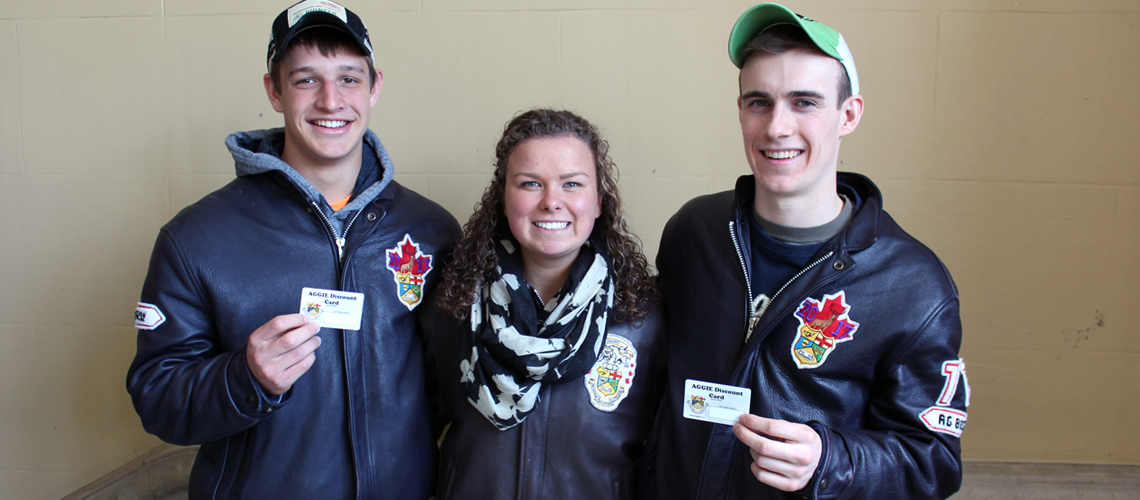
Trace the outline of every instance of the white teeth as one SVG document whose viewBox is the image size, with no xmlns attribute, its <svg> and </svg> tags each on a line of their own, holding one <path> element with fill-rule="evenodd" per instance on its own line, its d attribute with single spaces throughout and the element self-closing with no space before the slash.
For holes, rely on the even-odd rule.
<svg viewBox="0 0 1140 500">
<path fill-rule="evenodd" d="M 771 159 L 787 159 L 792 158 L 799 155 L 801 152 L 792 150 L 776 151 L 768 151 L 766 150 L 762 153 L 767 157 Z"/>
<path fill-rule="evenodd" d="M 569 224 L 569 222 L 535 222 L 534 224 L 540 228 L 550 230 L 566 228 Z"/>
<path fill-rule="evenodd" d="M 331 128 L 340 128 L 347 125 L 348 121 L 332 120 L 316 120 L 315 124 L 322 127 Z"/>
</svg>

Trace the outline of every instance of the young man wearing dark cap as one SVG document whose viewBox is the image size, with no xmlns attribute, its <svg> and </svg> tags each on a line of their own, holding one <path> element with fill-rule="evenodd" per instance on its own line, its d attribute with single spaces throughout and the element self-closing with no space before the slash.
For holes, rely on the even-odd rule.
<svg viewBox="0 0 1140 500">
<path fill-rule="evenodd" d="M 355 14 L 330 0 L 304 0 L 281 13 L 273 23 L 264 86 L 273 108 L 284 115 L 284 128 L 236 133 L 225 139 L 236 163 L 237 179 L 182 211 L 159 232 L 136 314 L 138 349 L 128 375 L 128 389 L 145 428 L 169 443 L 201 445 L 190 479 L 190 498 L 428 498 L 435 484 L 435 448 L 424 390 L 421 347 L 413 312 L 439 275 L 435 269 L 460 230 L 454 219 L 441 207 L 393 181 L 393 165 L 377 136 L 368 129 L 371 111 L 379 96 L 382 80 L 365 26 Z"/>
<path fill-rule="evenodd" d="M 669 346 L 667 393 L 652 435 L 643 497 L 669 499 L 777 499 L 786 498 L 899 499 L 944 498 L 958 490 L 961 480 L 960 436 L 966 421 L 969 392 L 964 363 L 959 357 L 961 330 L 957 290 L 947 270 L 931 251 L 902 230 L 884 210 L 879 189 L 864 175 L 836 172 L 840 141 L 857 128 L 864 106 L 853 59 L 844 38 L 833 29 L 775 4 L 760 4 L 742 14 L 730 35 L 729 56 L 740 70 L 738 108 L 745 150 L 753 175 L 741 177 L 732 191 L 698 197 L 685 205 L 666 225 L 657 259 L 667 315 L 664 322 Z"/>
</svg>

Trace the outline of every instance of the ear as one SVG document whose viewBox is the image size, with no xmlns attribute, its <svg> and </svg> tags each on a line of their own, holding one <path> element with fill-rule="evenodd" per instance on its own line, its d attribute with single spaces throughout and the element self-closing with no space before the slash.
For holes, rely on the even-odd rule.
<svg viewBox="0 0 1140 500">
<path fill-rule="evenodd" d="M 864 107 L 864 102 L 861 95 L 853 95 L 847 99 L 841 110 L 842 115 L 842 120 L 839 135 L 841 138 L 853 132 L 859 124 Z"/>
<path fill-rule="evenodd" d="M 267 72 L 263 77 L 263 84 L 269 100 L 274 110 L 280 113 L 284 111 L 281 102 L 281 95 L 274 88 L 271 75 Z"/>
<path fill-rule="evenodd" d="M 370 94 L 370 104 L 373 108 L 377 104 L 380 93 L 382 87 L 383 79 L 383 73 L 377 68 L 375 81 L 371 89 Z"/>
<path fill-rule="evenodd" d="M 738 95 L 737 99 L 738 115 L 739 120 L 743 123 L 743 97 Z"/>
</svg>

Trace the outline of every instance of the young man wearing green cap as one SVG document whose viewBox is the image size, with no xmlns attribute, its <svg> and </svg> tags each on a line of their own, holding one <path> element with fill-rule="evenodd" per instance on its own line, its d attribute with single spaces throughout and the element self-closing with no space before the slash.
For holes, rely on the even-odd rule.
<svg viewBox="0 0 1140 500">
<path fill-rule="evenodd" d="M 745 149 L 753 175 L 741 177 L 732 191 L 698 197 L 685 205 L 666 225 L 657 260 L 667 315 L 668 374 L 667 393 L 650 441 L 642 497 L 663 499 L 898 498 L 945 498 L 958 490 L 961 480 L 960 437 L 966 421 L 969 392 L 964 363 L 959 357 L 961 329 L 957 291 L 947 270 L 931 251 L 902 230 L 882 208 L 882 194 L 867 177 L 836 171 L 841 140 L 857 128 L 864 106 L 854 62 L 845 40 L 833 29 L 775 4 L 760 4 L 741 15 L 730 36 L 729 55 L 740 71 L 738 109 Z"/>
<path fill-rule="evenodd" d="M 201 445 L 190 476 L 189 498 L 324 499 L 374 498 L 423 500 L 434 491 L 436 452 L 423 379 L 422 349 L 413 312 L 440 274 L 433 271 L 460 230 L 446 210 L 393 181 L 393 165 L 377 136 L 369 130 L 370 113 L 379 96 L 383 75 L 376 70 L 370 38 L 359 16 L 330 0 L 304 0 L 283 11 L 273 23 L 263 84 L 272 107 L 284 115 L 284 128 L 235 133 L 225 140 L 237 168 L 237 179 L 180 212 L 159 232 L 136 314 L 138 350 L 126 383 L 145 428 L 169 443 Z"/>
</svg>

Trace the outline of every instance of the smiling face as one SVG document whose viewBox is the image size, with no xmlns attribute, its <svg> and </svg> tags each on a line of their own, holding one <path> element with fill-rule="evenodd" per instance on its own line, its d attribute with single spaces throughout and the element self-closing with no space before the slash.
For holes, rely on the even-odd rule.
<svg viewBox="0 0 1140 500">
<path fill-rule="evenodd" d="M 274 89 L 270 75 L 265 75 L 265 87 L 271 103 L 276 111 L 283 113 L 285 124 L 285 144 L 281 158 L 303 174 L 314 169 L 345 167 L 360 168 L 363 135 L 368 128 L 371 110 L 377 101 L 383 77 L 377 72 L 375 85 L 369 85 L 369 67 L 364 56 L 339 49 L 331 56 L 324 56 L 315 46 L 298 46 L 273 67 L 280 73 L 281 91 Z"/>
<path fill-rule="evenodd" d="M 599 194 L 595 160 L 588 145 L 576 137 L 563 136 L 528 139 L 519 144 L 509 156 L 505 176 L 504 211 L 512 233 L 521 245 L 524 267 L 539 266 L 550 269 L 565 269 L 572 265 L 582 246 L 588 239 L 601 212 L 601 198 Z"/>
<path fill-rule="evenodd" d="M 855 130 L 862 112 L 862 98 L 854 95 L 841 105 L 837 101 L 837 84 L 842 68 L 838 61 L 824 55 L 797 49 L 778 54 L 760 53 L 751 57 L 740 71 L 741 95 L 738 100 L 739 115 L 747 159 L 756 178 L 758 203 L 760 198 L 792 200 L 819 200 L 836 199 L 836 167 L 841 138 Z"/>
</svg>

